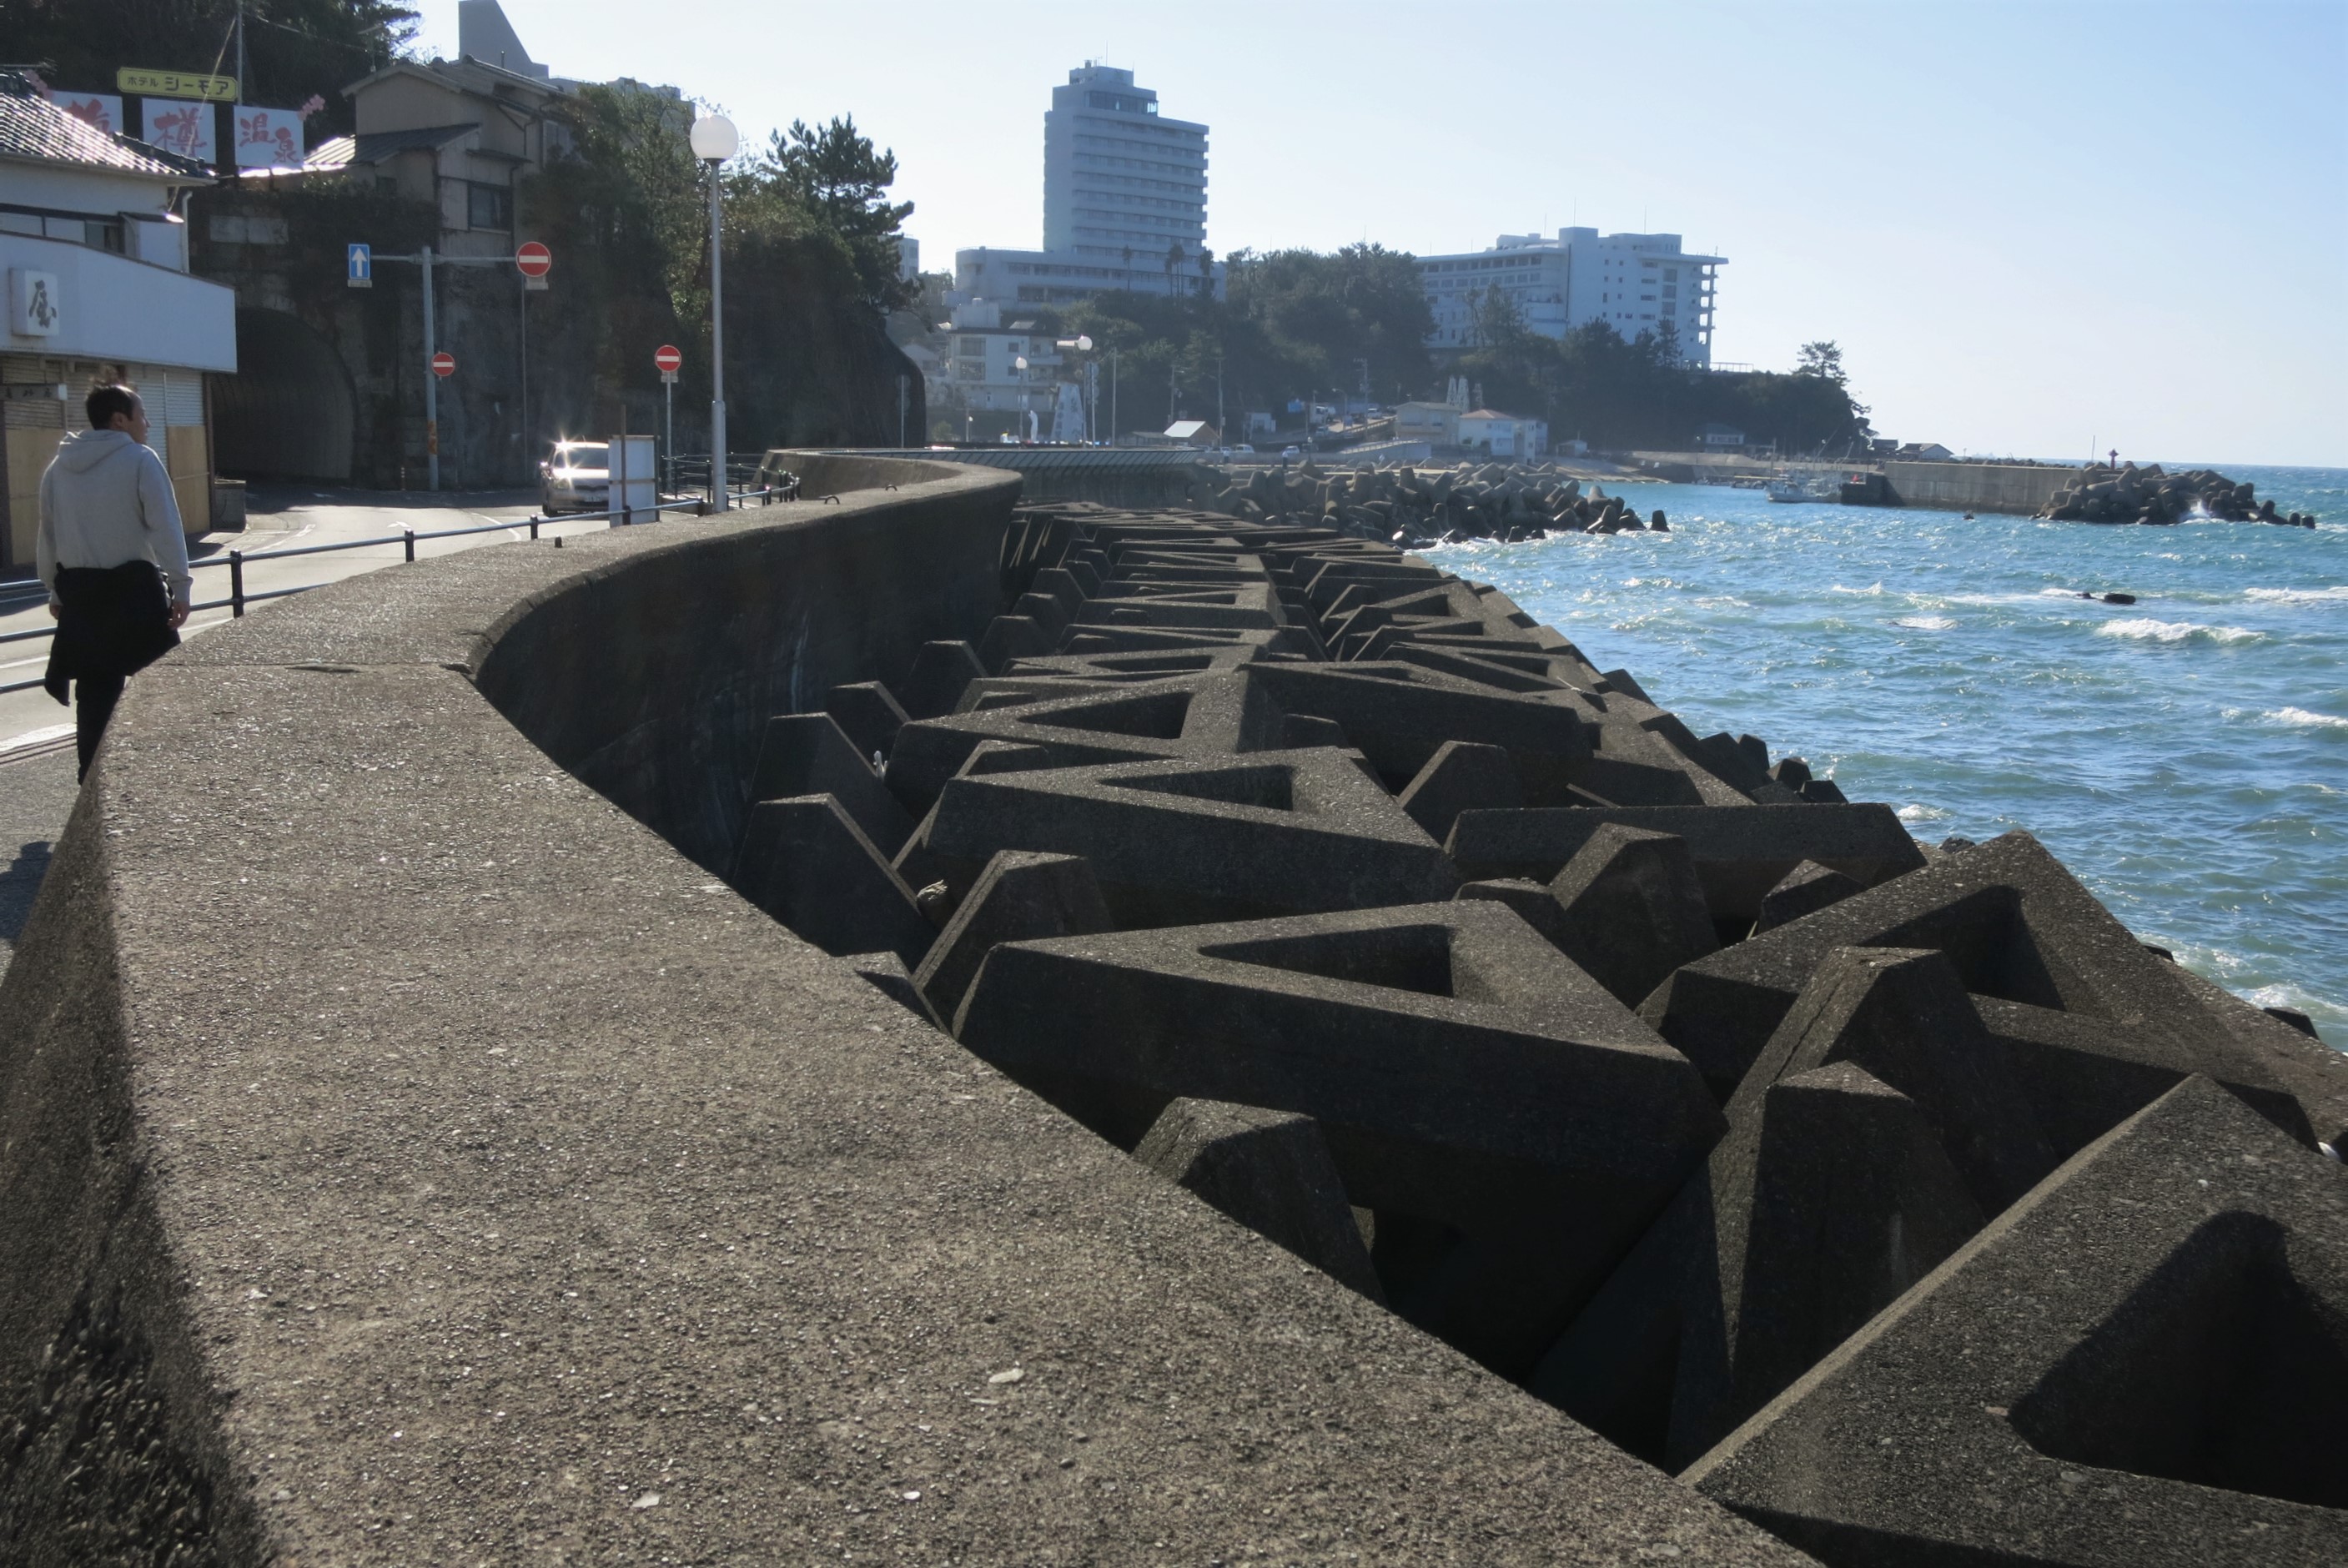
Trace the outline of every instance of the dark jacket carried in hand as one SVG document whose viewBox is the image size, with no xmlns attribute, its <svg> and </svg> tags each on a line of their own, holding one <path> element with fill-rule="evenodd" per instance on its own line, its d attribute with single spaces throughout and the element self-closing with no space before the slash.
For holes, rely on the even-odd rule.
<svg viewBox="0 0 2348 1568">
<path fill-rule="evenodd" d="M 169 624 L 171 604 L 156 565 L 140 559 L 108 568 L 58 568 L 55 573 L 54 592 L 61 608 L 43 682 L 45 689 L 60 703 L 67 703 L 69 680 L 131 676 L 180 643 L 180 635 Z"/>
</svg>

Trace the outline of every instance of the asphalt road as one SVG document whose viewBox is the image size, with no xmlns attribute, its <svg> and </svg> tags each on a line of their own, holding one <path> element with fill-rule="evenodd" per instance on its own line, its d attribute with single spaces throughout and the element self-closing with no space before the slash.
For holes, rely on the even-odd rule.
<svg viewBox="0 0 2348 1568">
<path fill-rule="evenodd" d="M 252 492 L 246 531 L 211 533 L 191 542 L 191 560 L 223 562 L 232 548 L 244 552 L 247 593 L 335 582 L 404 562 L 404 546 L 396 537 L 389 542 L 326 554 L 271 561 L 269 552 L 417 531 L 526 521 L 536 510 L 534 490 L 466 493 L 438 497 L 347 490 L 324 491 L 304 489 L 258 489 Z M 14 745 L 70 730 L 71 714 L 36 688 L 0 695 L 0 758 Z M 46 602 L 36 582 L 0 581 L 0 633 L 47 627 Z M 39 641 L 0 645 L 0 686 L 38 676 L 46 659 L 47 643 Z M 419 559 L 528 535 L 525 526 L 511 531 L 417 542 Z M 228 597 L 229 573 L 224 565 L 195 571 L 197 602 Z M 195 635 L 231 618 L 226 609 L 197 612 L 181 635 Z M 599 521 L 561 522 L 541 531 L 571 533 L 600 531 L 608 525 Z"/>
</svg>

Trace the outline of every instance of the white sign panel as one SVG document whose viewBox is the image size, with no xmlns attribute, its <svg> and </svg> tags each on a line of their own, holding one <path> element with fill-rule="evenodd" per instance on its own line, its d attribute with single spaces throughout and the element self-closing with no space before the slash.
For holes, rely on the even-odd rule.
<svg viewBox="0 0 2348 1568">
<path fill-rule="evenodd" d="M 50 273 L 12 268 L 9 276 L 10 330 L 16 335 L 27 336 L 48 336 L 56 335 L 61 313 L 57 275 Z"/>
<path fill-rule="evenodd" d="M 118 134 L 126 130 L 122 98 L 118 95 L 57 92 L 51 92 L 51 103 L 108 135 Z"/>
<path fill-rule="evenodd" d="M 149 98 L 141 101 L 142 139 L 164 150 L 209 164 L 216 161 L 217 150 L 214 129 L 215 108 L 208 102 Z"/>
<path fill-rule="evenodd" d="M 265 108 L 239 103 L 231 108 L 234 127 L 236 162 L 240 168 L 264 167 L 289 168 L 301 166 L 304 157 L 304 139 L 301 119 L 295 110 Z"/>
</svg>

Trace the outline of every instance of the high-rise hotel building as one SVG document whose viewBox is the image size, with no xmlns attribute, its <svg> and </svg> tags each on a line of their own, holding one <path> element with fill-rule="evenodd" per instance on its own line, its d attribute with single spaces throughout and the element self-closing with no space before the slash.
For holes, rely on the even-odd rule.
<svg viewBox="0 0 2348 1568">
<path fill-rule="evenodd" d="M 1131 70 L 1086 62 L 1054 90 L 1045 119 L 1044 226 L 1041 251 L 977 248 L 956 251 L 956 291 L 963 297 L 1035 304 L 1066 304 L 1113 291 L 1223 296 L 1224 269 L 1206 249 L 1207 125 L 1161 116 L 1156 91 L 1137 85 Z"/>
</svg>

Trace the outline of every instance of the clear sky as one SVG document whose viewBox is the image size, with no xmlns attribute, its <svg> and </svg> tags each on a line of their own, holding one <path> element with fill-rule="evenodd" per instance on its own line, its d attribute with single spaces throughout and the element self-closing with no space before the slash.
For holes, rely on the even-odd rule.
<svg viewBox="0 0 2348 1568">
<path fill-rule="evenodd" d="M 2066 458 L 2109 447 L 2148 459 L 2348 466 L 2348 0 L 2123 0 L 1580 3 L 1176 5 L 774 4 L 774 0 L 503 0 L 532 56 L 578 79 L 634 75 L 723 107 L 756 139 L 786 122 L 847 115 L 897 156 L 925 267 L 945 270 L 955 248 L 1040 242 L 1043 117 L 1052 87 L 1087 57 L 1134 69 L 1169 115 L 1210 125 L 1208 243 L 1218 252 L 1374 241 L 1422 254 L 1481 247 L 1499 233 L 1565 226 L 1672 232 L 1729 260 L 1719 286 L 1715 358 L 1787 369 L 1802 341 L 1834 338 L 1880 433 L 1979 452 Z M 421 0 L 425 46 L 455 52 L 456 0 Z"/>
</svg>

